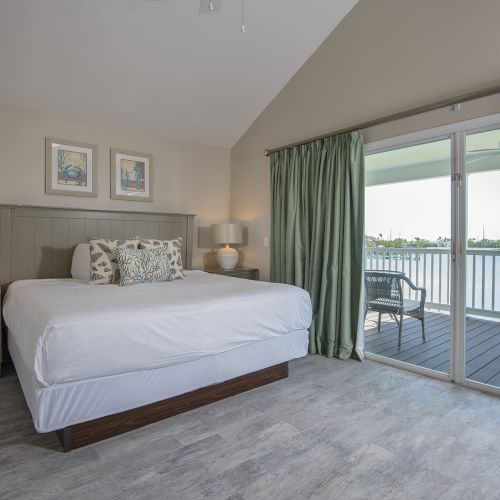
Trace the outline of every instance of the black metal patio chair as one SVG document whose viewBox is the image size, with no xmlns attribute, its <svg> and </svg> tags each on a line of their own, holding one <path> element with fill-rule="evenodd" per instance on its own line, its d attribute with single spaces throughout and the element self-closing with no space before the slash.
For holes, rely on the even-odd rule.
<svg viewBox="0 0 500 500">
<path fill-rule="evenodd" d="M 382 314 L 388 314 L 395 319 L 399 327 L 398 350 L 401 350 L 401 342 L 403 327 L 403 316 L 406 315 L 413 317 L 421 321 L 422 338 L 425 343 L 424 307 L 426 296 L 426 290 L 413 284 L 410 279 L 400 272 L 380 271 L 365 271 L 365 320 L 368 311 L 373 311 L 378 312 L 378 332 L 380 332 Z M 405 283 L 413 290 L 419 292 L 420 296 L 420 300 L 405 299 L 403 295 L 403 283 Z"/>
</svg>

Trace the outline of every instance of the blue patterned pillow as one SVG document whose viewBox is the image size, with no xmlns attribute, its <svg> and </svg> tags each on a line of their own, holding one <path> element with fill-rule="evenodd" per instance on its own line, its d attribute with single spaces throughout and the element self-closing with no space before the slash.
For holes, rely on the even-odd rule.
<svg viewBox="0 0 500 500">
<path fill-rule="evenodd" d="M 139 249 L 117 248 L 116 253 L 118 263 L 120 270 L 120 285 L 125 286 L 141 283 L 146 283 L 166 281 L 172 281 L 175 277 L 175 270 L 171 265 L 168 253 L 168 249 L 161 247 L 153 249 Z"/>
<path fill-rule="evenodd" d="M 179 237 L 173 240 L 165 240 L 147 239 L 140 236 L 135 237 L 139 242 L 139 249 L 150 249 L 162 247 L 166 248 L 169 251 L 168 256 L 171 265 L 175 271 L 174 279 L 180 278 L 184 278 L 182 259 L 182 246 L 183 238 Z"/>
</svg>

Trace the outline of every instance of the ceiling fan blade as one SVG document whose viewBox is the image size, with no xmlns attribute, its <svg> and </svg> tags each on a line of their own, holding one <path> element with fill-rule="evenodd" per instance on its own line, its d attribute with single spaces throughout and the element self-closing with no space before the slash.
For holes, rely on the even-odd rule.
<svg viewBox="0 0 500 500">
<path fill-rule="evenodd" d="M 201 0 L 200 4 L 199 13 L 202 14 L 206 14 L 211 15 L 219 13 L 220 11 L 221 4 L 222 0 Z"/>
</svg>

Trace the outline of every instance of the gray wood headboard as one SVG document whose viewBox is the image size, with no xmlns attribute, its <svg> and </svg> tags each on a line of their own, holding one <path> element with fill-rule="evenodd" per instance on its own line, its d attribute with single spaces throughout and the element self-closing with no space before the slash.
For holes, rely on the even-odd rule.
<svg viewBox="0 0 500 500">
<path fill-rule="evenodd" d="M 89 236 L 113 239 L 127 239 L 139 235 L 147 238 L 170 239 L 183 236 L 183 262 L 186 269 L 192 268 L 193 226 L 194 215 L 109 211 L 21 206 L 0 205 L 0 284 L 3 290 L 11 282 L 21 279 L 44 278 L 63 278 L 70 277 L 71 262 L 73 250 L 78 243 L 86 242 Z"/>
</svg>

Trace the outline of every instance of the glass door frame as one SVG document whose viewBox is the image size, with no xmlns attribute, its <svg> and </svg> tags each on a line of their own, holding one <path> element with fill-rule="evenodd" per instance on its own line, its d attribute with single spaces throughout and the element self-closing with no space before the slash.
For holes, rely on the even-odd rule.
<svg viewBox="0 0 500 500">
<path fill-rule="evenodd" d="M 467 185 L 468 181 L 465 158 L 466 152 L 466 136 L 470 135 L 500 129 L 500 115 L 493 115 L 473 120 L 463 122 L 464 127 L 455 132 L 457 149 L 457 171 L 458 175 L 455 184 L 455 188 L 457 200 L 457 233 L 456 276 L 455 299 L 457 308 L 455 316 L 457 322 L 454 336 L 457 343 L 455 351 L 455 376 L 454 380 L 457 384 L 500 396 L 500 388 L 465 378 L 466 354 L 466 319 L 467 257 L 468 227 L 468 192 Z"/>
<path fill-rule="evenodd" d="M 451 200 L 451 228 L 450 311 L 451 328 L 450 337 L 450 365 L 449 374 L 444 373 L 366 352 L 365 357 L 379 362 L 438 379 L 452 381 L 458 384 L 500 396 L 500 388 L 491 386 L 465 378 L 466 290 L 467 209 L 467 179 L 465 169 L 466 146 L 465 139 L 468 134 L 478 133 L 500 128 L 500 114 L 496 114 L 455 123 L 365 144 L 364 155 L 369 155 L 437 141 L 449 139 L 451 144 L 451 166 L 450 170 Z"/>
<path fill-rule="evenodd" d="M 450 171 L 447 178 L 452 179 L 454 160 L 453 156 L 454 144 L 453 134 L 449 131 L 438 128 L 436 129 L 429 129 L 419 132 L 400 136 L 370 143 L 365 143 L 364 150 L 365 156 L 387 152 L 446 140 L 450 142 Z M 446 381 L 451 381 L 453 361 L 450 356 L 450 369 L 448 373 L 438 371 L 381 355 L 364 351 L 365 358 L 412 372 Z M 452 331 L 453 327 L 451 310 L 452 306 L 452 295 L 450 292 L 450 347 L 452 342 Z M 450 269 L 450 289 L 453 289 L 454 277 L 453 269 Z M 453 237 L 452 223 L 450 220 L 450 237 Z M 363 322 L 361 322 L 358 330 L 364 330 Z M 450 181 L 451 190 L 454 184 Z"/>
</svg>

